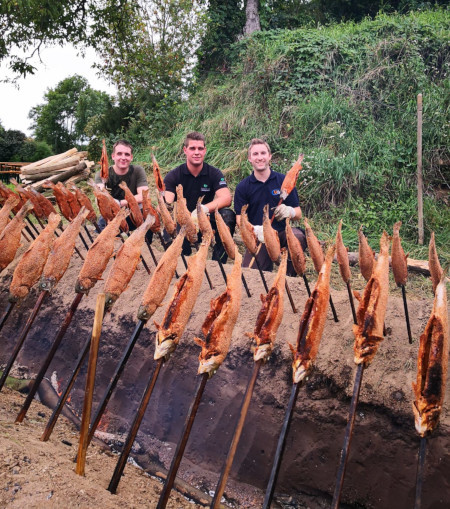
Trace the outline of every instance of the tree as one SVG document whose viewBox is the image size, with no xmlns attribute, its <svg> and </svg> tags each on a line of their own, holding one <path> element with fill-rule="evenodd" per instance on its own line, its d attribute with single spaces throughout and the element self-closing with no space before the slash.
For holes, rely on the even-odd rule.
<svg viewBox="0 0 450 509">
<path fill-rule="evenodd" d="M 18 130 L 5 130 L 0 124 L 0 160 L 5 162 L 12 161 L 15 155 L 18 154 L 26 139 L 26 135 L 22 132 Z"/>
<path fill-rule="evenodd" d="M 259 7 L 258 0 L 247 0 L 246 5 L 246 22 L 244 28 L 244 35 L 247 36 L 252 34 L 253 32 L 262 30 L 261 29 L 259 15 Z"/>
<path fill-rule="evenodd" d="M 46 102 L 33 108 L 28 115 L 34 121 L 32 126 L 36 139 L 40 141 L 46 141 L 52 148 L 55 153 L 60 153 L 76 145 L 80 146 L 87 138 L 84 130 L 90 118 L 101 113 L 105 110 L 110 98 L 106 93 L 94 90 L 89 85 L 86 79 L 77 74 L 62 81 L 53 89 L 49 89 L 44 96 Z"/>
</svg>

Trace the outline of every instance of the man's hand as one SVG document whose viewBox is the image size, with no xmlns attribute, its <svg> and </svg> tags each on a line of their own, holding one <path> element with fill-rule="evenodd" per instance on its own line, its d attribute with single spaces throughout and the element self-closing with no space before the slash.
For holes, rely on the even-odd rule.
<svg viewBox="0 0 450 509">
<path fill-rule="evenodd" d="M 259 242 L 264 243 L 263 225 L 253 225 L 254 232 Z"/>
<path fill-rule="evenodd" d="M 197 208 L 195 208 L 191 213 L 191 217 L 195 223 L 197 220 Z M 200 204 L 201 208 L 205 214 L 210 215 L 208 207 L 206 205 Z"/>
<path fill-rule="evenodd" d="M 292 218 L 295 217 L 296 213 L 294 208 L 283 204 L 281 204 L 275 208 L 274 212 L 274 216 L 277 221 L 280 221 L 288 218 Z"/>
</svg>

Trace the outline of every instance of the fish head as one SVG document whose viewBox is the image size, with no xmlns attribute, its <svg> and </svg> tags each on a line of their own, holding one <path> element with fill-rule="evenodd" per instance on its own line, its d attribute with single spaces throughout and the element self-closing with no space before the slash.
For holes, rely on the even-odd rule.
<svg viewBox="0 0 450 509">
<path fill-rule="evenodd" d="M 254 351 L 254 361 L 263 360 L 261 361 L 265 362 L 269 359 L 272 352 L 272 345 L 271 343 L 267 343 L 256 347 Z"/>
<path fill-rule="evenodd" d="M 104 311 L 105 313 L 110 311 L 112 308 L 118 297 L 119 296 L 108 292 L 105 295 L 105 302 Z"/>
<path fill-rule="evenodd" d="M 436 428 L 438 424 L 441 412 L 441 406 L 436 404 L 426 404 L 422 398 L 419 398 L 419 401 L 413 402 L 413 411 L 415 419 L 415 426 L 416 430 L 420 436 L 424 437 Z"/>
<path fill-rule="evenodd" d="M 203 358 L 199 357 L 199 363 L 198 374 L 208 373 L 210 379 L 214 375 L 222 363 L 225 357 L 225 354 L 215 354 L 207 358 Z"/>
<path fill-rule="evenodd" d="M 299 358 L 294 360 L 292 365 L 293 373 L 293 383 L 298 383 L 302 381 L 306 377 L 309 372 L 312 362 L 309 360 L 303 360 Z"/>
<path fill-rule="evenodd" d="M 159 329 L 156 338 L 156 343 L 154 356 L 154 360 L 158 360 L 163 357 L 167 360 L 172 352 L 176 349 L 178 342 L 178 338 L 175 333 L 171 333 L 165 336 L 164 329 Z"/>
<path fill-rule="evenodd" d="M 58 281 L 54 278 L 42 278 L 39 284 L 39 289 L 43 291 L 46 291 L 51 292 L 56 285 Z"/>
<path fill-rule="evenodd" d="M 81 293 L 88 294 L 90 289 L 92 286 L 90 279 L 87 278 L 82 280 L 77 280 L 75 287 L 75 292 L 77 293 Z"/>
<path fill-rule="evenodd" d="M 137 315 L 138 319 L 144 321 L 148 321 L 151 317 L 153 313 L 150 313 L 150 312 L 147 306 L 141 304 L 139 307 Z"/>
</svg>

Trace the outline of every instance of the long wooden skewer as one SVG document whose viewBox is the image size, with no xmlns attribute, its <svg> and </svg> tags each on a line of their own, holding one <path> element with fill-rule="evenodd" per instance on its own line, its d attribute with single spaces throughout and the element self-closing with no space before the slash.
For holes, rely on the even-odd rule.
<svg viewBox="0 0 450 509">
<path fill-rule="evenodd" d="M 241 408 L 238 422 L 236 426 L 226 460 L 219 479 L 211 506 L 211 509 L 217 509 L 220 507 L 220 503 L 227 481 L 242 431 L 248 410 L 258 374 L 263 360 L 259 360 L 254 363 L 253 371 L 249 381 Z"/>
<path fill-rule="evenodd" d="M 241 274 L 241 279 L 244 287 L 246 291 L 248 297 L 250 298 L 251 296 L 244 274 Z M 219 260 L 217 260 L 218 263 L 223 277 L 225 282 L 226 284 L 227 282 L 227 277 L 225 272 L 224 267 L 221 261 Z"/>
<path fill-rule="evenodd" d="M 87 375 L 81 423 L 77 465 L 75 470 L 78 475 L 85 476 L 85 468 L 86 454 L 88 443 L 88 434 L 92 404 L 94 388 L 96 369 L 98 356 L 99 342 L 102 328 L 105 300 L 105 293 L 100 293 L 97 297 L 91 341 Z"/>
<path fill-rule="evenodd" d="M 192 427 L 204 390 L 209 377 L 209 373 L 203 373 L 198 381 L 195 393 L 195 396 L 187 415 L 184 425 L 181 437 L 177 445 L 165 483 L 158 502 L 157 509 L 165 509 L 179 468 Z"/>
<path fill-rule="evenodd" d="M 406 296 L 406 290 L 405 285 L 401 285 L 403 301 L 404 308 L 405 314 L 405 318 L 407 326 L 407 330 L 409 342 L 409 344 L 412 344 L 412 339 L 410 323 L 409 315 Z"/>
<path fill-rule="evenodd" d="M 352 312 L 353 320 L 354 324 L 357 324 L 357 318 L 356 311 L 355 309 L 353 296 L 351 288 L 350 281 L 348 280 L 346 284 L 347 289 L 350 303 Z"/>
<path fill-rule="evenodd" d="M 309 285 L 308 280 L 305 274 L 302 275 L 302 277 L 305 285 L 306 291 L 307 289 L 308 297 L 312 296 L 311 295 L 311 291 Z"/>
<path fill-rule="evenodd" d="M 263 504 L 263 509 L 270 509 L 271 502 L 273 497 L 275 487 L 277 480 L 286 442 L 287 434 L 288 434 L 296 401 L 301 383 L 294 383 L 292 386 L 291 393 L 281 431 L 279 437 L 273 463 L 271 473 L 267 487 Z"/>
<path fill-rule="evenodd" d="M 8 361 L 6 366 L 0 379 L 0 391 L 2 389 L 7 377 L 18 354 L 27 336 L 29 331 L 40 308 L 45 298 L 49 293 L 46 291 L 42 291 L 39 296 L 33 309 L 32 312 L 27 321 L 19 336 L 18 340 L 14 349 Z"/>
<path fill-rule="evenodd" d="M 340 498 L 344 480 L 345 473 L 352 435 L 357 405 L 360 391 L 364 368 L 364 363 L 358 364 L 358 366 L 355 378 L 353 395 L 352 398 L 349 412 L 349 416 L 344 439 L 344 444 L 341 453 L 340 463 L 338 471 L 335 489 L 333 496 L 332 509 L 337 509 L 339 506 Z"/>
<path fill-rule="evenodd" d="M 332 299 L 331 294 L 329 300 L 329 301 L 333 316 L 333 318 L 335 322 L 339 322 L 339 321 L 335 307 L 333 302 Z"/>
<path fill-rule="evenodd" d="M 8 318 L 12 311 L 16 303 L 14 302 L 8 302 L 7 307 L 4 313 L 0 319 L 0 331 L 1 331 Z"/>
<path fill-rule="evenodd" d="M 148 383 L 143 395 L 130 431 L 128 435 L 123 449 L 108 487 L 107 489 L 113 494 L 116 493 L 117 487 L 126 464 L 130 452 L 144 415 L 163 363 L 164 358 L 160 358 L 157 362 L 153 374 Z"/>
<path fill-rule="evenodd" d="M 22 422 L 32 402 L 42 380 L 69 326 L 79 304 L 84 294 L 82 293 L 77 293 L 63 322 L 43 363 L 32 385 L 25 401 L 19 413 L 16 418 L 17 423 Z"/>
<path fill-rule="evenodd" d="M 424 472 L 424 468 L 426 453 L 427 437 L 421 437 L 418 458 L 417 472 L 416 479 L 416 483 L 415 500 L 414 509 L 421 509 L 422 489 Z"/>
</svg>

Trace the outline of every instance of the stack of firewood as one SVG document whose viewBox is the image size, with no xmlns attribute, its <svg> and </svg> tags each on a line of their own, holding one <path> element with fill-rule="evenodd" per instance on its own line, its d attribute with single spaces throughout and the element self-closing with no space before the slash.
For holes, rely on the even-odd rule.
<svg viewBox="0 0 450 509">
<path fill-rule="evenodd" d="M 95 163 L 86 159 L 88 152 L 78 151 L 75 147 L 64 153 L 48 157 L 44 159 L 22 167 L 20 177 L 21 181 L 25 184 L 29 184 L 36 189 L 40 191 L 43 183 L 48 180 L 55 182 L 62 181 L 68 181 L 76 183 L 89 177 L 91 168 Z"/>
</svg>

